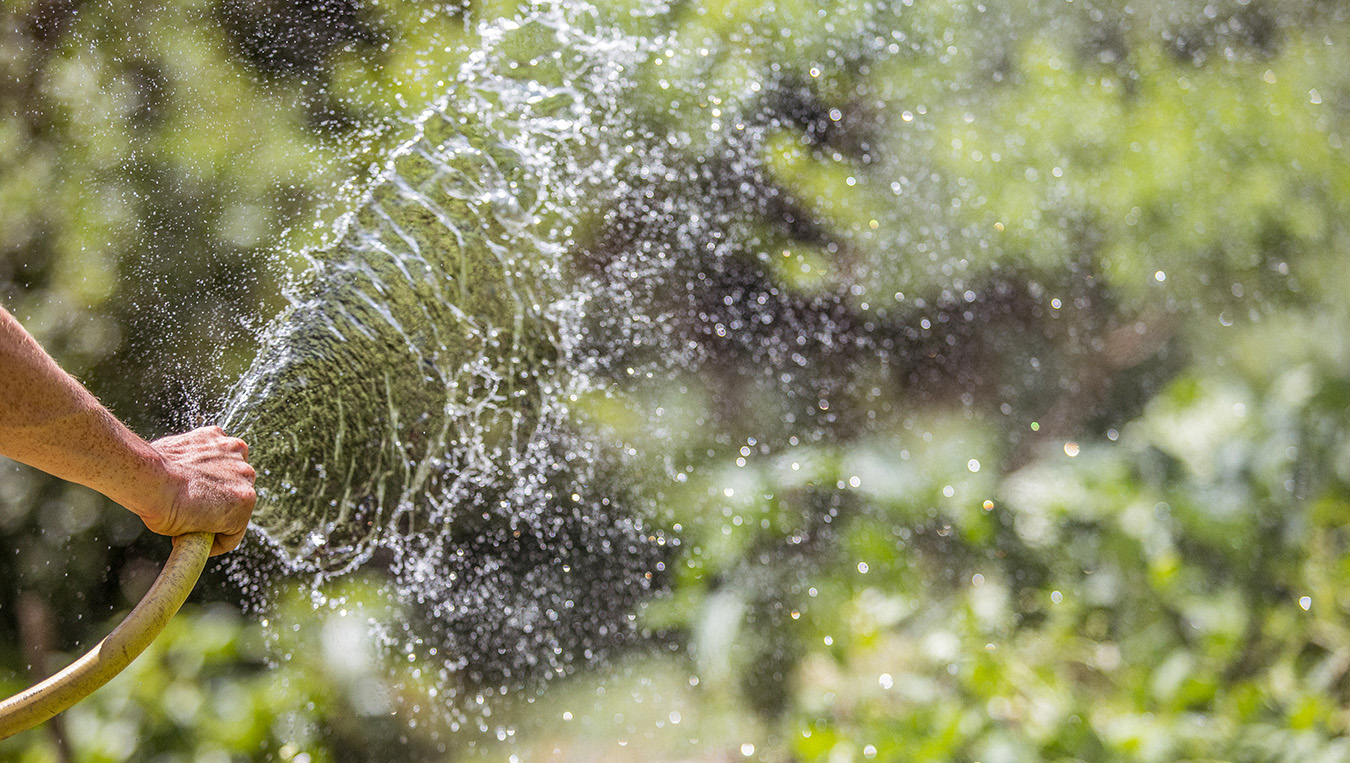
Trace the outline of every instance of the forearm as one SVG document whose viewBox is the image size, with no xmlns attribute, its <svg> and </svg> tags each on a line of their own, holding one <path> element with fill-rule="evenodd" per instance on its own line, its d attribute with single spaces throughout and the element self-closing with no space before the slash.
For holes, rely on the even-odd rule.
<svg viewBox="0 0 1350 763">
<path fill-rule="evenodd" d="M 153 447 L 126 428 L 71 376 L 62 370 L 12 316 L 0 308 L 0 454 L 68 480 L 88 486 L 143 516 L 149 507 L 163 504 L 165 494 L 172 489 L 163 460 Z M 147 490 L 158 494 L 144 495 Z"/>
</svg>

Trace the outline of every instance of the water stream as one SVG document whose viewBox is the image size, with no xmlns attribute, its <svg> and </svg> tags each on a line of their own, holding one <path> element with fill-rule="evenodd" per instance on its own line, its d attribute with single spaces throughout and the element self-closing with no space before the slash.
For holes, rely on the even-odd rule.
<svg viewBox="0 0 1350 763">
<path fill-rule="evenodd" d="M 587 363 L 578 357 L 587 300 L 565 260 L 574 255 L 573 229 L 596 218 L 596 204 L 630 144 L 621 140 L 626 67 L 641 53 L 636 39 L 597 33 L 583 8 L 543 8 L 482 30 L 483 46 L 456 78 L 462 84 L 421 114 L 415 139 L 398 148 L 360 208 L 342 221 L 338 243 L 308 255 L 311 265 L 290 287 L 290 304 L 265 331 L 257 360 L 232 391 L 222 425 L 253 443 L 251 460 L 259 471 L 256 546 L 233 564 L 233 574 L 265 610 L 281 579 L 303 577 L 320 605 L 347 575 L 368 566 L 388 571 L 387 596 L 410 607 L 397 620 L 371 625 L 392 651 L 411 651 L 439 666 L 443 679 L 507 685 L 566 672 L 624 639 L 665 543 L 604 471 L 619 458 L 584 427 L 569 405 L 596 386 Z"/>
</svg>

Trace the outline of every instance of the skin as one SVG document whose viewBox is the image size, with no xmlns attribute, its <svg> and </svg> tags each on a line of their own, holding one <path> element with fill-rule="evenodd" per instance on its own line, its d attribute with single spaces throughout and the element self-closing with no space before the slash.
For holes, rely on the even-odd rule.
<svg viewBox="0 0 1350 763">
<path fill-rule="evenodd" d="M 228 436 L 215 425 L 147 442 L 129 430 L 53 360 L 7 311 L 0 307 L 0 454 L 61 478 L 92 488 L 138 515 L 152 532 L 172 536 L 198 531 L 216 533 L 212 556 L 235 549 L 244 535 L 256 501 L 254 489 L 255 472 L 247 462 L 248 447 L 242 440 Z"/>
</svg>

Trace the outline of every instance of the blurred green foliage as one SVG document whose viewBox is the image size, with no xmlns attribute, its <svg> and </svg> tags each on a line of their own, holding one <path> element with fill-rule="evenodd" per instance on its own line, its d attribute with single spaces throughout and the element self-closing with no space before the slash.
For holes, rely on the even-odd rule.
<svg viewBox="0 0 1350 763">
<path fill-rule="evenodd" d="M 510 702 L 461 729 L 427 714 L 440 684 L 413 665 L 390 673 L 359 615 L 313 610 L 301 595 L 270 615 L 278 624 L 313 620 L 320 644 L 288 642 L 286 625 L 262 628 L 223 604 L 188 611 L 130 672 L 66 716 L 64 744 L 75 760 L 446 760 L 473 751 L 528 760 L 745 759 L 820 761 L 1336 761 L 1350 758 L 1350 534 L 1350 318 L 1346 306 L 1350 170 L 1343 128 L 1350 110 L 1350 19 L 1338 3 L 1264 0 L 1031 3 L 676 3 L 657 15 L 628 14 L 633 2 L 605 0 L 600 11 L 635 33 L 685 41 L 636 74 L 638 122 L 693 137 L 663 162 L 701 163 L 720 143 L 714 123 L 759 119 L 757 187 L 726 253 L 684 253 L 708 298 L 686 297 L 681 279 L 650 297 L 675 334 L 704 344 L 701 364 L 658 383 L 620 382 L 586 404 L 592 419 L 628 447 L 673 539 L 664 592 L 636 614 L 651 647 Z M 469 30 L 452 8 L 405 3 L 183 3 L 134 14 L 71 2 L 13 3 L 1 10 L 5 113 L 0 134 L 0 295 L 54 355 L 145 432 L 182 424 L 191 403 L 215 395 L 249 357 L 251 324 L 275 309 L 285 270 L 273 253 L 319 241 L 420 107 L 439 91 Z M 10 467 L 0 482 L 0 567 L 14 583 L 0 594 L 1 670 L 10 690 L 26 684 L 17 591 L 38 591 L 56 618 L 56 652 L 72 651 L 143 589 L 163 546 L 89 493 Z M 763 382 L 770 328 L 746 327 L 721 342 L 708 317 L 743 283 L 771 291 L 784 316 L 833 315 L 802 330 L 800 379 Z M 49 735 L 38 731 L 0 745 L 16 760 L 61 760 Z M 269 48 L 279 18 L 324 30 Z M 659 190 L 678 196 L 706 181 L 692 171 Z"/>
</svg>

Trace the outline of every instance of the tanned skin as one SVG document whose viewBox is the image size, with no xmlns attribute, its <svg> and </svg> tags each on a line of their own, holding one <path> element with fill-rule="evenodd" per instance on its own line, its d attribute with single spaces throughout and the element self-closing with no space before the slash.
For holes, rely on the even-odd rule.
<svg viewBox="0 0 1350 763">
<path fill-rule="evenodd" d="M 152 532 L 172 536 L 198 531 L 215 533 L 212 556 L 233 550 L 242 539 L 255 504 L 255 470 L 246 462 L 249 446 L 213 425 L 147 442 L 129 430 L 53 360 L 7 311 L 0 307 L 0 454 L 61 478 L 94 489 L 139 516 Z"/>
</svg>

